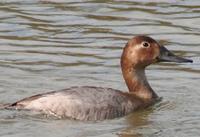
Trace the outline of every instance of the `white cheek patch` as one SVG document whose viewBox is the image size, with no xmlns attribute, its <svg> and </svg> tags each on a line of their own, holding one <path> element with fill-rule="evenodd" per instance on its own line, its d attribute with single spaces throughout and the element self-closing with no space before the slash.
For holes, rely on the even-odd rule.
<svg viewBox="0 0 200 137">
<path fill-rule="evenodd" d="M 142 46 L 142 42 L 141 44 L 138 44 L 134 46 L 135 50 L 139 50 Z"/>
<path fill-rule="evenodd" d="M 137 53 L 141 48 L 141 44 L 137 44 L 139 45 L 135 45 L 129 52 L 130 52 L 130 56 L 133 58 L 137 58 L 138 57 Z"/>
</svg>

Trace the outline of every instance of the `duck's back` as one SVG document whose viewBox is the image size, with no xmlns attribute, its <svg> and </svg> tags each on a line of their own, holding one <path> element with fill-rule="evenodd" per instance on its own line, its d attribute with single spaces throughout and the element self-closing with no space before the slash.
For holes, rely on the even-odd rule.
<svg viewBox="0 0 200 137">
<path fill-rule="evenodd" d="M 139 106 L 139 100 L 132 98 L 125 94 L 120 91 L 109 88 L 91 87 L 73 87 L 55 92 L 51 92 L 37 95 L 24 99 L 12 104 L 11 107 L 18 109 L 25 109 L 32 110 L 41 111 L 47 114 L 52 114 L 58 117 L 67 117 L 75 119 L 84 120 L 97 120 L 110 119 L 118 117 L 123 116 L 131 112 Z"/>
</svg>

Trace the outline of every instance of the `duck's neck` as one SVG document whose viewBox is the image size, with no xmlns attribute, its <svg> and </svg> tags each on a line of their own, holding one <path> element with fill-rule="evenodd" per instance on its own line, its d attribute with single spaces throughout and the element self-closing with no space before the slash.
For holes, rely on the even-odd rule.
<svg viewBox="0 0 200 137">
<path fill-rule="evenodd" d="M 150 86 L 145 75 L 145 68 L 134 68 L 131 64 L 130 67 L 127 63 L 125 67 L 123 63 L 122 65 L 122 70 L 123 76 L 125 80 L 125 81 L 130 93 L 132 93 L 137 96 L 145 100 L 152 100 L 157 98 L 158 97 L 151 87 Z"/>
</svg>

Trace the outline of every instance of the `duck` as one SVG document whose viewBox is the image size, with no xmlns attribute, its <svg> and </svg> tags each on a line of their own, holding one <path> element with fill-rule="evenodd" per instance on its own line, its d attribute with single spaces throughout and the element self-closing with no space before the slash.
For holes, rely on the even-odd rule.
<svg viewBox="0 0 200 137">
<path fill-rule="evenodd" d="M 97 121 L 122 117 L 130 114 L 137 110 L 146 108 L 154 104 L 160 100 L 160 98 L 154 91 L 151 87 L 147 80 L 145 73 L 146 67 L 152 64 L 160 62 L 172 62 L 181 63 L 194 62 L 190 59 L 187 59 L 176 55 L 163 46 L 160 45 L 157 41 L 152 38 L 148 36 L 142 35 L 138 35 L 129 40 L 123 49 L 121 57 L 121 68 L 123 77 L 127 86 L 128 90 L 121 91 L 116 89 L 104 87 L 84 86 L 80 86 L 72 87 L 56 91 L 48 92 L 27 97 L 18 101 L 4 105 L 4 109 L 26 110 L 39 112 L 43 114 L 56 116 L 58 118 L 65 118 L 77 120 L 88 121 Z"/>
</svg>

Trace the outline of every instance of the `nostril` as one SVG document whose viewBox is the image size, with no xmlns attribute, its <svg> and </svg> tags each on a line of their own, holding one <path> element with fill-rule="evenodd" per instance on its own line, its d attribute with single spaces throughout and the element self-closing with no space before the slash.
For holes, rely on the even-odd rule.
<svg viewBox="0 0 200 137">
<path fill-rule="evenodd" d="M 170 56 L 169 52 L 166 52 L 165 55 Z"/>
<path fill-rule="evenodd" d="M 173 56 L 173 54 L 167 51 L 166 51 L 162 53 L 164 54 L 162 55 L 169 56 Z"/>
<path fill-rule="evenodd" d="M 166 55 L 169 56 L 174 56 L 174 54 L 169 52 L 166 52 Z"/>
</svg>

